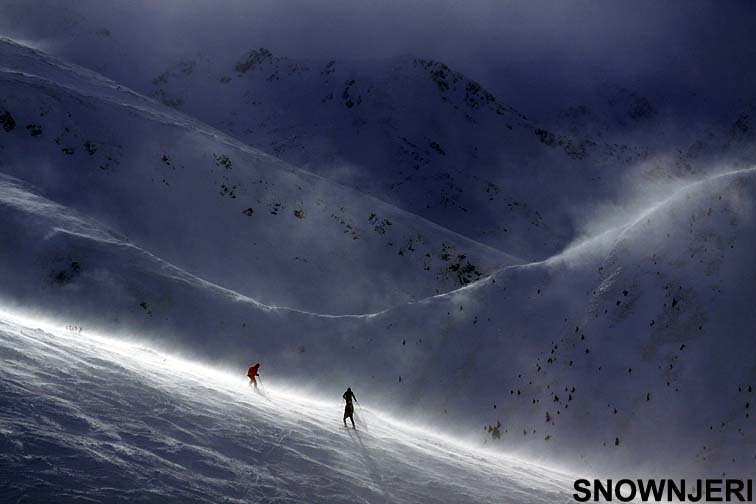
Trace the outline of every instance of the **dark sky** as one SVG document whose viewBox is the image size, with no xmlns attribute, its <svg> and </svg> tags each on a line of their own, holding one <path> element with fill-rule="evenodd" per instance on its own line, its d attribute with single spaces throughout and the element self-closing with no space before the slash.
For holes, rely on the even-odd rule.
<svg viewBox="0 0 756 504">
<path fill-rule="evenodd" d="M 379 2 L 366 0 L 334 1 L 294 0 L 137 0 L 129 2 L 97 1 L 6 0 L 0 8 L 0 31 L 35 42 L 46 49 L 83 63 L 95 49 L 90 39 L 76 35 L 106 26 L 122 46 L 115 56 L 121 61 L 124 74 L 144 71 L 154 75 L 154 68 L 184 55 L 224 53 L 237 55 L 252 47 L 265 46 L 277 54 L 318 59 L 382 57 L 409 53 L 441 60 L 473 77 L 512 103 L 530 102 L 531 108 L 555 93 L 584 92 L 598 81 L 609 80 L 673 95 L 680 90 L 694 90 L 716 100 L 747 99 L 754 80 L 756 10 L 753 2 L 679 1 L 644 0 L 618 1 L 387 0 Z"/>
</svg>

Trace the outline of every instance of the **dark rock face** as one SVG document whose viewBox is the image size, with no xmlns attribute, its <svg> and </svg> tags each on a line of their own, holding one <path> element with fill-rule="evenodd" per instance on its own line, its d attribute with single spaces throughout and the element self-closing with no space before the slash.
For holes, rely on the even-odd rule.
<svg viewBox="0 0 756 504">
<path fill-rule="evenodd" d="M 8 110 L 3 110 L 0 114 L 0 124 L 5 132 L 10 132 L 15 128 L 16 124 L 15 120 Z"/>
<path fill-rule="evenodd" d="M 267 48 L 261 48 L 258 50 L 252 50 L 240 61 L 235 65 L 235 69 L 238 73 L 242 74 L 254 69 L 260 65 L 272 61 L 272 54 Z"/>
<path fill-rule="evenodd" d="M 25 127 L 31 136 L 38 136 L 42 134 L 42 129 L 40 125 L 36 124 L 30 124 Z"/>
<path fill-rule="evenodd" d="M 64 286 L 70 283 L 78 277 L 82 270 L 80 263 L 76 261 L 72 261 L 67 267 L 51 273 L 51 279 L 53 284 L 57 286 Z"/>
</svg>

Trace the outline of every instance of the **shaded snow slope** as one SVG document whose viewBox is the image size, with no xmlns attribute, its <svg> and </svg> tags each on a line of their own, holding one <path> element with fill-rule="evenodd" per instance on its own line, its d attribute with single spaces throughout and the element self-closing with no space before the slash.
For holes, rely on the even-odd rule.
<svg viewBox="0 0 756 504">
<path fill-rule="evenodd" d="M 298 61 L 274 54 L 264 47 L 233 55 L 189 57 L 170 66 L 148 83 L 134 84 L 163 103 L 193 115 L 265 151 L 383 199 L 479 241 L 528 258 L 543 258 L 559 250 L 572 236 L 572 224 L 564 209 L 588 196 L 586 181 L 599 182 L 600 170 L 586 159 L 599 146 L 581 139 L 565 139 L 565 149 L 555 145 L 556 140 L 538 137 L 539 127 L 474 81 L 439 62 L 408 56 L 389 59 L 358 61 Z"/>
<path fill-rule="evenodd" d="M 149 81 L 131 84 L 167 104 L 201 119 L 265 151 L 383 199 L 479 241 L 532 260 L 543 259 L 561 250 L 579 232 L 585 207 L 603 200 L 615 200 L 623 198 L 628 179 L 684 179 L 708 173 L 722 159 L 733 165 L 736 159 L 756 160 L 752 147 L 743 150 L 733 139 L 749 116 L 747 109 L 713 115 L 712 121 L 702 122 L 681 118 L 634 90 L 610 84 L 542 123 L 522 115 L 471 78 L 439 62 L 411 56 L 359 61 L 318 61 L 290 59 L 260 47 L 235 54 L 188 55 Z"/>
<path fill-rule="evenodd" d="M 103 77 L 4 39 L 0 43 L 0 121 L 0 171 L 37 186 L 48 198 L 99 221 L 133 243 L 199 276 L 267 303 L 335 313 L 374 310 L 448 290 L 474 281 L 497 267 L 514 262 L 513 258 L 392 206 L 294 167 L 245 145 L 197 121 L 143 97 Z"/>
<path fill-rule="evenodd" d="M 274 382 L 265 385 L 266 395 L 255 394 L 242 378 L 159 354 L 143 346 L 104 339 L 45 325 L 39 330 L 37 321 L 20 321 L 5 313 L 0 316 L 0 354 L 4 363 L 0 371 L 0 499 L 4 502 L 53 500 L 57 502 L 306 502 L 310 503 L 407 502 L 546 503 L 569 502 L 572 479 L 562 473 L 472 447 L 396 421 L 369 408 L 369 396 L 362 396 L 365 406 L 358 410 L 358 431 L 342 428 L 340 401 L 308 399 L 275 386 Z"/>
<path fill-rule="evenodd" d="M 239 23 L 265 23 L 257 15 L 242 22 L 237 11 L 212 7 L 214 22 L 192 9 L 170 17 L 173 30 L 152 24 L 166 19 L 157 14 L 143 24 L 144 12 L 160 13 L 152 5 L 88 2 L 72 5 L 46 1 L 9 1 L 0 7 L 0 29 L 114 78 L 119 82 L 206 122 L 262 150 L 391 203 L 469 237 L 529 260 L 543 259 L 563 249 L 581 231 L 584 213 L 600 200 L 623 200 L 628 176 L 652 183 L 703 176 L 719 165 L 741 168 L 756 162 L 753 95 L 743 79 L 712 79 L 735 94 L 711 92 L 704 80 L 674 77 L 677 62 L 659 73 L 618 76 L 599 66 L 582 73 L 561 55 L 487 62 L 479 75 L 465 75 L 446 65 L 455 59 L 432 61 L 421 55 L 354 61 L 327 58 L 319 60 L 286 57 L 310 52 L 295 37 L 263 48 L 248 41 L 266 39 L 268 30 L 232 29 Z M 201 36 L 186 43 L 173 39 L 192 26 L 201 26 Z M 741 74 L 748 65 L 731 65 L 729 70 Z M 497 89 L 487 88 L 475 80 L 483 77 Z"/>
</svg>

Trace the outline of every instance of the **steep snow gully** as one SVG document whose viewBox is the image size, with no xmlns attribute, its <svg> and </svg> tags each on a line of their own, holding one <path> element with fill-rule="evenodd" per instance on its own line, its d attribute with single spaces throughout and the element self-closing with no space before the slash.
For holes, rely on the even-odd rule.
<svg viewBox="0 0 756 504">
<path fill-rule="evenodd" d="M 326 502 L 330 503 L 381 502 L 570 502 L 572 481 L 568 474 L 451 440 L 439 434 L 389 418 L 370 408 L 368 397 L 357 413 L 357 431 L 342 427 L 340 401 L 305 398 L 291 390 L 265 382 L 264 394 L 256 394 L 239 376 L 154 352 L 139 344 L 119 341 L 12 313 L 0 312 L 0 404 L 0 502 L 33 501 L 55 495 L 57 502 Z"/>
</svg>

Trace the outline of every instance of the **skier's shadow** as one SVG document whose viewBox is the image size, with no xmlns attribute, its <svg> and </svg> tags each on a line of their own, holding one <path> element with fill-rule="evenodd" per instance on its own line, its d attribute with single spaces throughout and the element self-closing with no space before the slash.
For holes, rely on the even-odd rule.
<svg viewBox="0 0 756 504">
<path fill-rule="evenodd" d="M 264 392 L 258 388 L 250 384 L 249 388 L 253 389 L 255 393 L 263 399 L 269 402 L 273 401 L 268 397 L 267 393 Z"/>
<path fill-rule="evenodd" d="M 362 457 L 371 479 L 375 485 L 381 492 L 384 498 L 384 502 L 389 503 L 393 502 L 388 490 L 384 486 L 383 480 L 377 466 L 370 455 L 369 452 L 361 438 L 360 432 L 356 430 L 349 430 L 350 437 L 357 439 L 358 448 Z"/>
</svg>

